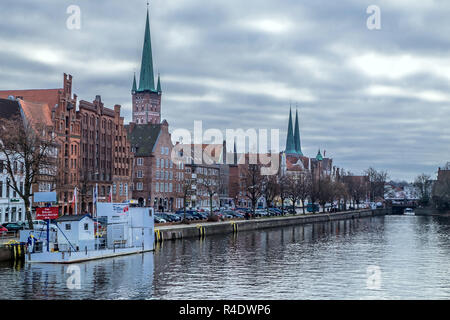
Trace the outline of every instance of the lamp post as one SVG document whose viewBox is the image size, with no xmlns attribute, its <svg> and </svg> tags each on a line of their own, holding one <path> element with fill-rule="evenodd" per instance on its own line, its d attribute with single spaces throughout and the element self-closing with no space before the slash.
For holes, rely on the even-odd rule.
<svg viewBox="0 0 450 320">
<path fill-rule="evenodd" d="M 7 192 L 8 190 L 7 194 L 8 200 L 8 220 L 7 222 L 11 221 L 11 214 L 10 210 L 11 212 L 10 205 L 10 180 L 8 176 L 6 179 Z"/>
</svg>

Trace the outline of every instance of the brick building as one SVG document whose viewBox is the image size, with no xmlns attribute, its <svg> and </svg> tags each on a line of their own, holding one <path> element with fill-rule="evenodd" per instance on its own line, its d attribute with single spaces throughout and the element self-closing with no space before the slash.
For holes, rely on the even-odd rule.
<svg viewBox="0 0 450 320">
<path fill-rule="evenodd" d="M 81 128 L 80 122 L 76 116 L 76 110 L 77 96 L 72 93 L 72 76 L 64 74 L 62 88 L 52 89 L 10 90 L 0 91 L 0 98 L 8 98 L 10 95 L 23 101 L 24 112 L 28 114 L 26 118 L 33 119 L 37 122 L 51 122 L 56 136 L 58 160 L 58 171 L 56 179 L 56 190 L 61 214 L 72 214 L 72 208 L 68 202 L 72 199 L 73 191 L 79 180 L 79 172 L 76 165 L 79 155 Z"/>
<path fill-rule="evenodd" d="M 81 146 L 79 152 L 80 157 L 78 163 L 80 178 L 79 188 L 80 188 L 79 200 L 81 204 L 81 212 L 93 213 L 93 205 L 92 192 L 94 187 L 98 185 L 98 201 L 110 201 L 109 196 L 112 189 L 112 201 L 117 202 L 121 202 L 127 199 L 129 186 L 131 180 L 132 168 L 132 155 L 123 122 L 123 117 L 120 116 L 121 105 L 115 105 L 113 109 L 106 108 L 98 95 L 92 103 L 82 100 L 79 104 L 79 110 L 76 117 L 80 120 L 82 133 L 81 140 Z M 77 166 L 77 162 L 73 165 Z"/>
<path fill-rule="evenodd" d="M 132 122 L 127 127 L 129 140 L 134 157 L 133 176 L 132 180 L 133 190 L 133 198 L 139 201 L 140 204 L 153 207 L 158 211 L 173 211 L 182 207 L 181 184 L 184 178 L 184 167 L 175 165 L 172 161 L 171 156 L 173 145 L 168 128 L 169 126 L 165 119 L 161 124 L 136 124 Z"/>
</svg>

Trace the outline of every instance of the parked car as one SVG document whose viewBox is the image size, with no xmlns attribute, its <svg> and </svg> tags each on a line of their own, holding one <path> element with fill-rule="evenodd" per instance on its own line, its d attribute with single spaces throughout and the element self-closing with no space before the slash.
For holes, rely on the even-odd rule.
<svg viewBox="0 0 450 320">
<path fill-rule="evenodd" d="M 166 223 L 167 221 L 161 217 L 155 214 L 154 219 L 155 223 Z"/>
<path fill-rule="evenodd" d="M 4 223 L 2 226 L 6 228 L 7 228 L 8 231 L 14 231 L 16 232 L 20 230 L 23 230 L 23 226 L 16 223 Z"/>
<path fill-rule="evenodd" d="M 0 235 L 5 234 L 8 232 L 8 229 L 2 226 L 0 226 Z"/>
<path fill-rule="evenodd" d="M 47 229 L 47 222 L 43 220 L 33 220 L 34 230 L 41 231 L 46 231 Z M 57 232 L 58 227 L 54 224 L 50 223 L 50 231 Z"/>
</svg>

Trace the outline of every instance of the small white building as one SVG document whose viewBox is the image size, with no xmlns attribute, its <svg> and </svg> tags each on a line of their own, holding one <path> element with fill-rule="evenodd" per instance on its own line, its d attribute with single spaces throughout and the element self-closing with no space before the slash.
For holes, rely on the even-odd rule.
<svg viewBox="0 0 450 320">
<path fill-rule="evenodd" d="M 59 217 L 56 221 L 58 228 L 57 238 L 58 248 L 59 251 L 75 251 L 94 250 L 95 248 L 94 219 L 88 214 L 83 215 L 67 215 Z"/>
<path fill-rule="evenodd" d="M 0 224 L 11 222 L 26 221 L 26 215 L 25 206 L 23 201 L 13 189 L 8 185 L 7 180 L 10 179 L 9 175 L 7 174 L 5 166 L 6 166 L 5 161 L 0 153 Z M 24 180 L 22 174 L 21 174 L 23 166 L 17 161 L 15 165 L 17 168 L 17 174 L 13 176 L 17 182 L 22 189 L 24 185 Z"/>
</svg>

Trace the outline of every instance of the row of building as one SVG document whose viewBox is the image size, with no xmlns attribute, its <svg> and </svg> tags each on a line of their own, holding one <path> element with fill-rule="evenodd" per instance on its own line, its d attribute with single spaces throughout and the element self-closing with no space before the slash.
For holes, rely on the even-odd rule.
<svg viewBox="0 0 450 320">
<path fill-rule="evenodd" d="M 213 197 L 213 207 L 236 206 L 250 206 L 240 187 L 240 181 L 246 165 L 239 163 L 235 144 L 232 151 L 225 143 L 216 145 L 191 145 L 192 153 L 182 155 L 183 162 L 173 163 L 172 151 L 179 142 L 174 143 L 166 120 L 161 121 L 161 105 L 162 97 L 161 80 L 159 74 L 155 86 L 150 33 L 149 16 L 147 12 L 142 58 L 138 84 L 134 75 L 131 89 L 132 107 L 132 121 L 125 125 L 120 106 L 106 107 L 98 94 L 93 101 L 80 100 L 72 91 L 73 76 L 65 74 L 60 89 L 0 90 L 0 117 L 9 118 L 17 115 L 33 123 L 43 124 L 55 137 L 57 149 L 57 175 L 51 183 L 42 181 L 34 187 L 34 191 L 56 191 L 60 215 L 67 215 L 93 212 L 93 188 L 98 185 L 98 200 L 120 202 L 134 199 L 143 205 L 154 207 L 157 211 L 174 211 L 184 207 L 184 195 L 186 180 L 191 184 L 188 207 L 210 207 L 210 199 L 206 185 L 221 186 Z M 301 148 L 298 112 L 294 124 L 290 112 L 286 150 L 280 154 L 280 174 L 296 173 L 315 168 L 331 172 L 333 159 L 323 157 L 320 150 L 315 158 L 304 157 Z M 24 220 L 24 209 L 20 199 L 8 188 L 7 177 L 0 158 L 0 222 Z M 201 150 L 210 149 L 207 153 L 211 161 L 195 161 L 197 156 L 194 152 L 197 148 Z M 233 163 L 225 164 L 228 153 L 233 153 Z M 72 202 L 77 188 L 76 207 Z"/>
</svg>

